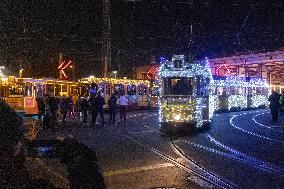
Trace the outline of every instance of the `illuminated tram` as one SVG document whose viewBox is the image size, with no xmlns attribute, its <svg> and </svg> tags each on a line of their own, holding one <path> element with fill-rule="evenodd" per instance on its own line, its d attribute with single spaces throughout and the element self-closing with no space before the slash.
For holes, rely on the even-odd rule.
<svg viewBox="0 0 284 189">
<path fill-rule="evenodd" d="M 38 112 L 37 108 L 36 97 L 43 97 L 44 94 L 46 94 L 60 98 L 64 96 L 74 96 L 78 95 L 78 88 L 76 82 L 62 80 L 50 79 L 44 79 L 22 78 L 17 78 L 10 75 L 6 82 L 5 94 L 4 98 L 7 103 L 17 111 L 22 111 L 28 114 L 35 114 Z"/>
<path fill-rule="evenodd" d="M 267 79 L 255 78 L 248 78 L 233 76 L 227 77 L 214 77 L 214 91 L 215 109 L 221 111 L 228 111 L 232 110 L 236 111 L 254 108 L 259 108 L 264 107 L 268 105 L 269 85 Z"/>
<path fill-rule="evenodd" d="M 162 128 L 169 129 L 177 128 L 181 125 L 185 125 L 197 128 L 202 128 L 202 126 L 208 125 L 211 121 L 214 111 L 232 111 L 247 110 L 257 108 L 263 108 L 268 105 L 269 85 L 267 79 L 255 78 L 243 78 L 235 76 L 225 77 L 213 77 L 207 59 L 203 62 L 201 61 L 185 62 L 183 55 L 174 55 L 171 61 L 167 61 L 161 65 L 158 76 L 159 76 L 160 87 L 159 106 L 159 121 L 161 124 Z"/>
<path fill-rule="evenodd" d="M 87 78 L 84 78 L 80 80 L 79 81 L 79 86 L 80 96 L 89 96 L 92 94 L 97 94 L 98 91 L 101 91 L 105 100 L 106 104 L 103 108 L 108 108 L 108 104 L 107 103 L 112 94 L 114 94 L 118 96 L 122 94 L 125 94 L 129 101 L 129 108 L 148 107 L 149 107 L 150 103 L 149 98 L 149 90 L 150 82 L 146 80 L 119 79 L 111 78 L 104 78 L 91 77 Z"/>
<path fill-rule="evenodd" d="M 212 93 L 214 84 L 208 62 L 192 61 L 194 62 L 186 62 L 184 55 L 174 55 L 171 61 L 167 61 L 161 65 L 158 75 L 160 84 L 159 109 L 159 122 L 161 123 L 162 129 L 170 129 L 183 125 L 199 128 L 210 124 L 214 109 L 214 97 Z"/>
</svg>

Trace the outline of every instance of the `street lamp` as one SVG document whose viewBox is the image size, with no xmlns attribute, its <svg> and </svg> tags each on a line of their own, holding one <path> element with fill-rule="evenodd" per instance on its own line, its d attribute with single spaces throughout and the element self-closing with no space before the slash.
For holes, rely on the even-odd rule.
<svg viewBox="0 0 284 189">
<path fill-rule="evenodd" d="M 4 66 L 0 66 L 0 78 L 6 77 L 5 76 L 2 70 L 6 69 L 5 68 Z"/>
<path fill-rule="evenodd" d="M 19 78 L 22 78 L 23 70 L 25 69 L 20 69 L 19 72 Z"/>
<path fill-rule="evenodd" d="M 115 80 L 117 77 L 117 71 L 116 70 L 112 72 L 114 74 Z"/>
</svg>

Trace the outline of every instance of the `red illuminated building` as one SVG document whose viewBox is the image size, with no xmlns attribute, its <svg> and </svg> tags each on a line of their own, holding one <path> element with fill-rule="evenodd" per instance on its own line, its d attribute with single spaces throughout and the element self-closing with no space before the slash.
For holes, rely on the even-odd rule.
<svg viewBox="0 0 284 189">
<path fill-rule="evenodd" d="M 264 78 L 268 79 L 272 89 L 274 89 L 277 91 L 284 89 L 284 51 L 280 50 L 282 51 L 277 51 L 264 53 L 250 54 L 219 58 L 209 59 L 209 61 L 212 71 L 212 75 L 229 76 L 252 77 L 257 77 Z"/>
</svg>

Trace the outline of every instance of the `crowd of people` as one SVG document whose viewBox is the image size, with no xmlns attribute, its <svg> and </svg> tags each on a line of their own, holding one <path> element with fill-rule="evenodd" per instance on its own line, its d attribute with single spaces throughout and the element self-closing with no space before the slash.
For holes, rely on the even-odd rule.
<svg viewBox="0 0 284 189">
<path fill-rule="evenodd" d="M 91 116 L 91 122 L 94 127 L 97 123 L 97 118 L 99 114 L 102 126 L 106 125 L 105 124 L 105 115 L 104 107 L 106 103 L 104 97 L 102 96 L 102 92 L 99 91 L 97 94 L 93 94 L 89 97 L 86 95 L 80 98 L 68 97 L 63 96 L 62 98 L 58 98 L 53 95 L 44 95 L 44 97 L 38 97 L 37 100 L 39 118 L 41 125 L 44 129 L 51 129 L 58 124 L 58 118 L 61 117 L 63 123 L 65 123 L 67 118 L 70 120 L 77 118 L 81 120 L 83 124 L 88 123 L 89 115 Z M 108 101 L 109 119 L 109 124 L 115 124 L 116 119 L 116 115 L 119 109 L 120 117 L 121 121 L 125 122 L 128 103 L 127 97 L 123 94 L 119 95 L 113 94 Z"/>
<path fill-rule="evenodd" d="M 269 107 L 271 111 L 272 119 L 273 122 L 277 122 L 278 120 L 279 115 L 280 115 L 282 124 L 284 125 L 284 91 L 283 89 L 282 94 L 277 93 L 276 91 L 272 90 L 272 91 L 271 95 L 270 95 L 268 100 L 270 103 Z"/>
</svg>

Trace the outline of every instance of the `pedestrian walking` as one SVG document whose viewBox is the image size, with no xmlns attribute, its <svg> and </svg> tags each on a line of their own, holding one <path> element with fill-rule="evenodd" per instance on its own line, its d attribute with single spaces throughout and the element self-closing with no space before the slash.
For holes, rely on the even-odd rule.
<svg viewBox="0 0 284 189">
<path fill-rule="evenodd" d="M 72 96 L 68 97 L 68 116 L 70 120 L 71 118 L 72 116 L 72 119 L 75 119 L 74 104 L 72 97 L 70 97 Z"/>
<path fill-rule="evenodd" d="M 270 103 L 269 107 L 271 111 L 272 119 L 273 122 L 277 122 L 278 120 L 278 113 L 280 105 L 279 102 L 279 95 L 276 91 L 272 90 L 272 94 L 270 95 L 268 100 Z"/>
<path fill-rule="evenodd" d="M 125 124 L 126 120 L 126 115 L 128 103 L 128 99 L 126 98 L 125 94 L 122 94 L 119 99 L 118 102 L 119 106 L 120 118 L 121 122 L 123 120 Z"/>
<path fill-rule="evenodd" d="M 91 110 L 92 120 L 92 124 L 95 125 L 96 125 L 96 119 L 98 114 L 100 114 L 102 122 L 102 127 L 105 124 L 104 119 L 104 110 L 103 106 L 105 105 L 105 101 L 103 97 L 102 98 L 102 93 L 103 92 L 99 91 L 96 97 L 94 94 L 91 95 L 90 100 Z"/>
<path fill-rule="evenodd" d="M 87 123 L 88 117 L 89 101 L 88 103 L 87 97 L 82 97 L 80 100 L 80 109 L 82 112 L 83 119 L 83 123 Z"/>
<path fill-rule="evenodd" d="M 109 114 L 110 118 L 109 123 L 111 123 L 115 124 L 115 120 L 117 108 L 117 99 L 115 95 L 113 94 L 109 100 L 108 102 L 109 108 Z"/>
<path fill-rule="evenodd" d="M 62 115 L 62 121 L 64 124 L 66 120 L 66 116 L 68 112 L 68 108 L 69 104 L 68 103 L 68 99 L 65 97 L 64 96 L 61 100 L 60 106 L 60 110 Z"/>
</svg>

